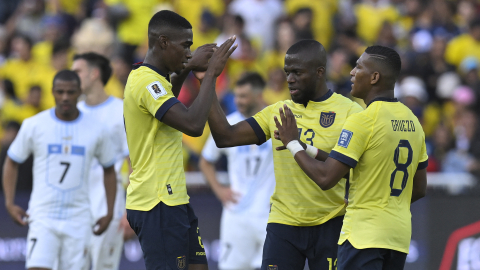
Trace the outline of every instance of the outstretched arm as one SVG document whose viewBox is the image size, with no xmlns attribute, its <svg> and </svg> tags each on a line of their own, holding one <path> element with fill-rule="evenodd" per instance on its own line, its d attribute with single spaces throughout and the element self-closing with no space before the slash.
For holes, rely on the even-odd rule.
<svg viewBox="0 0 480 270">
<path fill-rule="evenodd" d="M 288 150 L 290 150 L 294 156 L 294 158 L 304 172 L 323 190 L 327 190 L 332 188 L 349 172 L 350 168 L 349 166 L 337 160 L 327 157 L 325 161 L 320 161 L 310 157 L 298 141 L 298 134 L 296 126 L 296 121 L 292 112 L 287 105 L 284 105 L 284 109 L 280 108 L 279 110 L 282 123 L 281 124 L 276 116 L 274 118 L 281 140 Z"/>
<path fill-rule="evenodd" d="M 209 126 L 213 137 L 218 148 L 237 146 L 244 145 L 255 144 L 259 143 L 259 139 L 251 125 L 246 121 L 242 121 L 234 125 L 230 125 L 220 105 L 215 94 L 211 110 L 208 119 Z"/>
<path fill-rule="evenodd" d="M 177 103 L 170 108 L 163 116 L 160 120 L 166 124 L 190 136 L 196 137 L 201 136 L 208 116 L 215 92 L 215 87 L 216 79 L 223 70 L 229 57 L 237 47 L 235 46 L 231 47 L 235 41 L 235 37 L 232 37 L 220 46 L 214 53 L 210 61 L 197 97 L 190 107 L 186 108 L 182 103 Z"/>
</svg>

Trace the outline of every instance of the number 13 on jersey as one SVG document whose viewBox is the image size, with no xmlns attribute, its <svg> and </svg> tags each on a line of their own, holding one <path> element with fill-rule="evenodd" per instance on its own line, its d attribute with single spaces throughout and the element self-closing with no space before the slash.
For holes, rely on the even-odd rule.
<svg viewBox="0 0 480 270">
<path fill-rule="evenodd" d="M 72 145 L 50 144 L 48 147 L 48 153 L 46 167 L 46 181 L 53 188 L 65 191 L 79 188 L 83 182 L 83 171 L 85 159 L 85 147 Z"/>
</svg>

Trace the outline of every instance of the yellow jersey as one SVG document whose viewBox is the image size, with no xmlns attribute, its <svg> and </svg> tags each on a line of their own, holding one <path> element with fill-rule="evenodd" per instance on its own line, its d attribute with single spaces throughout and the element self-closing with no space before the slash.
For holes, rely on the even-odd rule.
<svg viewBox="0 0 480 270">
<path fill-rule="evenodd" d="M 129 75 L 125 89 L 124 108 L 124 118 L 131 163 L 133 171 L 130 176 L 130 183 L 127 189 L 126 209 L 148 211 L 161 202 L 171 206 L 187 204 L 189 200 L 187 193 L 183 164 L 182 141 L 182 133 L 158 120 L 175 104 L 179 102 L 174 96 L 171 90 L 172 85 L 167 79 L 167 75 L 162 73 L 153 66 L 146 64 L 137 64 Z"/>
<path fill-rule="evenodd" d="M 377 4 L 363 3 L 359 3 L 354 6 L 354 12 L 357 19 L 357 32 L 359 37 L 363 39 L 367 45 L 375 43 L 378 37 L 380 31 L 384 22 L 388 22 L 392 24 L 396 22 L 399 18 L 399 14 L 395 7 L 391 5 Z"/>
<path fill-rule="evenodd" d="M 475 40 L 470 34 L 462 34 L 452 39 L 447 45 L 445 52 L 445 60 L 449 63 L 458 67 L 465 58 L 469 57 L 473 57 L 480 61 L 480 41 Z"/>
<path fill-rule="evenodd" d="M 276 183 L 275 189 L 271 199 L 271 209 L 268 222 L 284 224 L 294 226 L 313 226 L 322 224 L 334 217 L 343 215 L 345 211 L 344 197 L 345 191 L 345 179 L 330 190 L 324 191 L 303 172 L 289 151 L 279 151 L 273 150 L 274 168 Z M 291 100 L 282 101 L 269 106 L 247 120 L 257 135 L 260 144 L 273 137 L 276 126 L 274 120 L 274 115 L 280 120 L 279 110 L 286 103 L 295 115 L 301 141 L 327 152 L 331 151 L 335 144 L 347 117 L 363 110 L 358 104 L 347 98 L 329 91 L 326 95 L 315 101 L 309 101 L 306 107 Z M 281 141 L 273 139 L 273 149 L 283 145 Z"/>
<path fill-rule="evenodd" d="M 413 178 L 417 170 L 426 168 L 428 164 L 428 157 L 426 153 L 425 138 L 422 127 L 417 118 L 407 107 L 395 99 L 377 98 L 362 112 L 351 116 L 347 119 L 337 143 L 329 156 L 353 168 L 350 173 L 349 203 L 347 208 L 339 241 L 339 245 L 348 240 L 356 249 L 375 248 L 383 248 L 408 253 L 411 236 L 411 217 L 410 208 L 412 193 Z"/>
</svg>

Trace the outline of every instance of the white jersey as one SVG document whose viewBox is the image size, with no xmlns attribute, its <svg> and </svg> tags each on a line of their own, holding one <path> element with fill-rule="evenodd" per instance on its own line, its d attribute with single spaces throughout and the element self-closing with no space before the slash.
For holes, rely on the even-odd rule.
<svg viewBox="0 0 480 270">
<path fill-rule="evenodd" d="M 249 145 L 218 149 L 211 135 L 202 151 L 202 156 L 208 161 L 212 163 L 216 162 L 222 154 L 226 155 L 228 162 L 228 172 L 231 189 L 235 192 L 240 194 L 240 198 L 238 199 L 236 204 L 231 204 L 227 205 L 227 209 L 238 213 L 245 213 L 249 215 L 268 216 L 270 203 L 270 198 L 273 193 L 275 185 L 275 181 L 272 150 L 272 144 L 270 140 L 259 146 L 255 145 Z M 238 112 L 234 112 L 227 117 L 228 122 L 232 125 L 246 119 Z"/>
<path fill-rule="evenodd" d="M 55 108 L 51 108 L 25 120 L 22 125 L 16 138 L 8 150 L 8 156 L 17 163 L 22 163 L 33 153 L 34 158 L 33 171 L 33 189 L 29 203 L 28 212 L 31 220 L 41 219 L 45 218 L 50 219 L 65 220 L 81 222 L 91 222 L 88 193 L 88 185 L 87 178 L 93 158 L 96 157 L 105 168 L 114 165 L 115 155 L 106 130 L 98 120 L 81 112 L 76 120 L 70 121 L 62 121 L 55 116 Z"/>
<path fill-rule="evenodd" d="M 117 179 L 117 191 L 114 209 L 114 219 L 122 217 L 125 210 L 125 190 L 122 184 L 120 171 L 126 157 L 129 155 L 123 117 L 123 101 L 117 97 L 110 96 L 107 100 L 100 104 L 93 106 L 89 106 L 84 101 L 78 102 L 78 107 L 81 111 L 94 116 L 107 130 L 109 138 L 113 144 L 113 148 L 116 155 L 115 168 Z M 107 214 L 106 192 L 104 187 L 103 168 L 97 159 L 93 160 L 89 178 L 89 194 L 92 214 L 95 219 L 101 218 Z"/>
</svg>

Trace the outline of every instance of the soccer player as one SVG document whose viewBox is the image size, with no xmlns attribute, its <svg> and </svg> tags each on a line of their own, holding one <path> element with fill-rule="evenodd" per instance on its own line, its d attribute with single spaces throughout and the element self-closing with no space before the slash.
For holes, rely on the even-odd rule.
<svg viewBox="0 0 480 270">
<path fill-rule="evenodd" d="M 30 225 L 27 239 L 26 268 L 31 269 L 53 269 L 55 263 L 58 262 L 58 269 L 81 269 L 84 265 L 92 226 L 96 235 L 103 234 L 112 219 L 116 188 L 116 180 L 114 168 L 115 152 L 107 132 L 94 116 L 85 114 L 78 110 L 76 104 L 81 93 L 79 77 L 74 71 L 64 70 L 57 73 L 53 80 L 53 95 L 55 99 L 56 107 L 42 112 L 24 121 L 18 134 L 8 151 L 8 156 L 4 164 L 3 183 L 6 207 L 13 220 L 20 225 Z M 105 216 L 98 219 L 95 226 L 91 218 L 88 194 L 88 177 L 93 158 L 98 160 L 103 168 L 108 211 Z M 21 208 L 14 204 L 15 187 L 19 164 L 24 162 L 32 152 L 34 157 L 33 178 L 33 188 L 29 204 L 28 214 Z"/>
<path fill-rule="evenodd" d="M 128 156 L 128 150 L 123 119 L 123 100 L 106 94 L 104 88 L 112 73 L 112 69 L 109 60 L 103 56 L 95 53 L 86 53 L 75 55 L 72 70 L 76 72 L 80 78 L 82 91 L 86 97 L 85 101 L 80 101 L 77 106 L 82 112 L 94 114 L 95 118 L 103 124 L 108 131 L 108 135 L 116 154 L 115 169 L 117 180 L 117 189 L 113 217 L 109 228 L 101 235 L 92 235 L 90 239 L 89 252 L 88 260 L 85 269 L 90 269 L 90 265 L 93 270 L 108 269 L 118 269 L 123 245 L 123 235 L 120 223 L 125 211 L 125 192 L 121 180 L 120 170 L 125 160 Z M 92 163 L 92 167 L 88 178 L 90 205 L 92 215 L 95 219 L 103 216 L 107 213 L 106 204 L 106 194 L 101 180 L 103 177 L 103 168 L 96 158 Z"/>
<path fill-rule="evenodd" d="M 263 253 L 262 270 L 273 269 L 303 269 L 307 257 L 310 269 L 329 270 L 336 258 L 338 237 L 342 224 L 345 207 L 344 202 L 345 180 L 328 191 L 322 191 L 301 169 L 290 154 L 284 151 L 273 151 L 276 182 L 275 190 L 271 199 L 269 220 Z M 267 107 L 252 117 L 233 125 L 229 124 L 218 102 L 213 103 L 208 122 L 217 146 L 224 147 L 253 144 L 261 145 L 273 136 L 276 129 L 273 117 L 279 114 L 279 109 L 287 103 L 292 109 L 299 123 L 297 135 L 313 157 L 317 156 L 317 148 L 328 152 L 334 147 L 336 140 L 347 117 L 362 110 L 360 106 L 349 99 L 334 93 L 326 87 L 326 51 L 320 43 L 314 40 L 304 40 L 296 43 L 287 50 L 284 67 L 292 100 L 282 101 Z M 272 141 L 274 147 L 282 146 L 281 141 Z"/>
<path fill-rule="evenodd" d="M 261 267 L 262 252 L 266 234 L 265 228 L 267 224 L 268 218 L 270 199 L 275 186 L 272 149 L 271 141 L 258 146 L 252 145 L 218 149 L 211 136 L 204 147 L 200 161 L 200 168 L 217 197 L 222 201 L 223 207 L 220 230 L 220 241 L 221 245 L 219 265 L 219 269 L 240 270 L 257 269 Z M 262 97 L 262 93 L 266 83 L 258 73 L 247 73 L 238 80 L 234 89 L 235 103 L 238 110 L 226 117 L 230 124 L 235 124 L 252 116 L 265 107 Z M 223 153 L 227 155 L 230 187 L 225 187 L 218 182 L 215 173 L 215 163 Z"/>
<path fill-rule="evenodd" d="M 363 270 L 390 270 L 403 269 L 409 248 L 411 236 L 411 221 L 410 204 L 424 196 L 426 188 L 426 168 L 429 160 L 426 152 L 424 132 L 421 125 L 410 109 L 395 99 L 393 89 L 401 67 L 401 61 L 397 52 L 392 49 L 381 46 L 371 46 L 366 49 L 351 72 L 353 85 L 351 92 L 353 96 L 363 99 L 368 106 L 364 111 L 350 116 L 345 123 L 337 143 L 324 163 L 310 158 L 299 145 L 296 136 L 295 111 L 285 107 L 286 114 L 280 113 L 282 124 L 276 120 L 280 139 L 291 152 L 303 171 L 324 191 L 334 187 L 342 177 L 353 168 L 350 175 L 349 201 L 339 241 L 337 269 L 342 270 L 358 269 Z"/>
<path fill-rule="evenodd" d="M 147 269 L 208 269 L 205 253 L 199 231 L 197 218 L 189 204 L 183 165 L 182 142 L 182 132 L 191 136 L 198 136 L 202 134 L 215 93 L 215 81 L 222 71 L 228 58 L 235 49 L 233 36 L 213 52 L 215 45 L 198 48 L 192 59 L 190 48 L 192 44 L 192 26 L 186 19 L 173 12 L 164 10 L 155 14 L 150 21 L 148 28 L 149 48 L 144 62 L 136 65 L 129 76 L 125 90 L 124 113 L 127 138 L 132 168 L 126 199 L 127 217 L 130 225 L 139 238 Z M 208 66 L 198 96 L 188 109 L 176 99 L 182 81 L 191 70 L 200 70 L 208 62 Z M 172 71 L 177 74 L 174 82 L 169 83 L 169 75 Z M 200 56 L 196 59 L 200 49 Z"/>
</svg>

